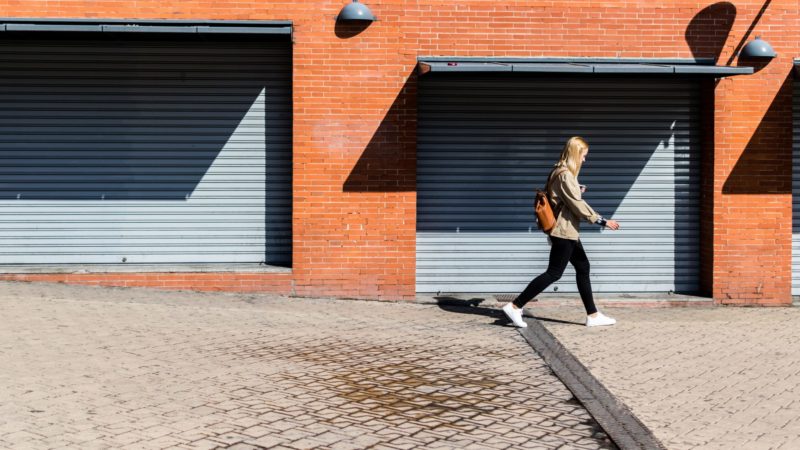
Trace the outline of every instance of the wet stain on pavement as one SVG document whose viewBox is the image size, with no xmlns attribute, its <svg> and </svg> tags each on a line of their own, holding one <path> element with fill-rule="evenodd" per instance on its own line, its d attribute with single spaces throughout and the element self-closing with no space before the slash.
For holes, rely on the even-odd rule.
<svg viewBox="0 0 800 450">
<path fill-rule="evenodd" d="M 445 413 L 455 413 L 464 418 L 473 418 L 483 414 L 490 413 L 500 406 L 493 403 L 498 397 L 490 391 L 501 385 L 485 374 L 475 374 L 468 376 L 457 374 L 449 374 L 438 369 L 408 362 L 378 367 L 360 367 L 338 373 L 337 377 L 345 382 L 339 389 L 338 394 L 350 402 L 359 403 L 367 402 L 372 411 L 388 414 L 398 414 L 413 420 L 441 417 Z M 449 419 L 443 425 L 460 428 L 457 421 L 451 423 Z"/>
<path fill-rule="evenodd" d="M 282 369 L 268 375 L 273 390 L 285 392 L 285 414 L 289 422 L 307 422 L 342 430 L 371 427 L 383 443 L 404 436 L 421 444 L 461 439 L 478 442 L 495 439 L 499 442 L 518 443 L 530 440 L 530 436 L 541 436 L 544 448 L 557 448 L 574 438 L 573 448 L 616 448 L 574 397 L 555 397 L 553 383 L 528 378 L 530 366 L 510 362 L 509 358 L 519 358 L 519 354 L 509 355 L 485 345 L 464 343 L 456 353 L 444 343 L 405 345 L 395 342 L 365 342 L 357 338 L 325 337 L 322 341 L 311 338 L 289 342 L 270 342 L 251 337 L 246 342 L 213 348 L 212 354 L 233 356 L 239 361 L 266 360 L 281 361 Z M 568 439 L 554 435 L 575 426 L 581 432 L 570 432 Z M 546 366 L 537 370 L 550 371 Z"/>
</svg>

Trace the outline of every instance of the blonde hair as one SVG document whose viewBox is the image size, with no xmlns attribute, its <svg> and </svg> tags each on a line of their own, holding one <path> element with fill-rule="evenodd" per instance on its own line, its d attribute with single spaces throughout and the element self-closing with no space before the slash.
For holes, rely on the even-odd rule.
<svg viewBox="0 0 800 450">
<path fill-rule="evenodd" d="M 583 138 L 576 136 L 572 136 L 565 144 L 561 155 L 556 167 L 565 167 L 576 177 L 577 177 L 582 165 L 581 153 L 589 148 L 588 143 Z"/>
</svg>

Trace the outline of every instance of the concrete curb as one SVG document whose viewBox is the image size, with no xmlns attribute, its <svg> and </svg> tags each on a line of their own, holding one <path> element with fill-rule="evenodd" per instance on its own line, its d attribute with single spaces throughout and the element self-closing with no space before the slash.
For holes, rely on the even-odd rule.
<svg viewBox="0 0 800 450">
<path fill-rule="evenodd" d="M 666 450 L 666 448 L 640 420 L 633 414 L 629 408 L 602 385 L 581 362 L 565 348 L 539 321 L 527 319 L 528 327 L 519 331 L 531 346 L 544 360 L 557 376 L 583 405 L 620 449 Z"/>
<path fill-rule="evenodd" d="M 599 306 L 620 307 L 672 308 L 677 307 L 711 307 L 716 306 L 713 299 L 689 295 L 673 294 L 669 295 L 665 294 L 607 294 L 600 297 L 595 297 L 595 301 Z M 412 302 L 422 304 L 438 304 L 442 302 L 456 302 L 490 308 L 499 308 L 516 298 L 516 294 L 466 293 L 441 293 L 437 294 L 417 294 Z M 583 307 L 578 293 L 548 293 L 537 296 L 533 301 L 536 305 L 545 307 L 574 306 Z"/>
</svg>

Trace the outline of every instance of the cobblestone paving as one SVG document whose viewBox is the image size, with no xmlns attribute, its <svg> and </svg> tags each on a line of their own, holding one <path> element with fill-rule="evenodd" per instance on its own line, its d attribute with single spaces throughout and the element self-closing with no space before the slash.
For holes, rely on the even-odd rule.
<svg viewBox="0 0 800 450">
<path fill-rule="evenodd" d="M 503 325 L 498 314 L 479 309 L 448 311 L 432 305 L 280 298 L 254 295 L 206 294 L 39 284 L 0 283 L 0 448 L 82 448 L 181 448 L 404 449 L 415 448 L 556 448 L 585 449 L 614 448 L 594 421 L 528 346 L 515 329 Z"/>
<path fill-rule="evenodd" d="M 628 405 L 636 416 L 670 449 L 800 449 L 800 308 L 607 308 L 603 311 L 619 320 L 616 326 L 591 329 L 576 324 L 584 319 L 581 308 L 547 308 L 533 307 L 528 310 L 616 396 Z"/>
</svg>

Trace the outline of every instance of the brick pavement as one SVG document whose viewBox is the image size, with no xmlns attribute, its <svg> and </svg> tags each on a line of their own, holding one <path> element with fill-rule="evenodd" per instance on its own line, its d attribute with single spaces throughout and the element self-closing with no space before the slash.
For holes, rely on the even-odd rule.
<svg viewBox="0 0 800 450">
<path fill-rule="evenodd" d="M 619 320 L 616 326 L 591 329 L 582 326 L 583 312 L 579 306 L 568 308 L 534 306 L 528 310 L 617 397 L 670 449 L 799 449 L 800 443 L 800 308 L 604 308 L 605 312 Z"/>
<path fill-rule="evenodd" d="M 160 449 L 261 448 L 401 449 L 412 448 L 559 448 L 582 449 L 613 448 L 591 417 L 541 361 L 513 327 L 503 326 L 498 314 L 471 314 L 474 310 L 447 310 L 431 305 L 284 298 L 249 294 L 206 294 L 44 284 L 0 283 L 0 448 Z"/>
</svg>

